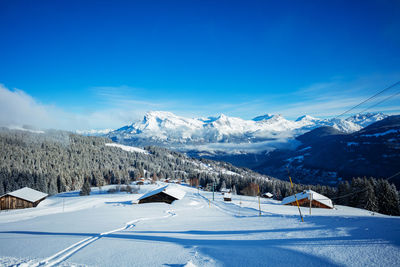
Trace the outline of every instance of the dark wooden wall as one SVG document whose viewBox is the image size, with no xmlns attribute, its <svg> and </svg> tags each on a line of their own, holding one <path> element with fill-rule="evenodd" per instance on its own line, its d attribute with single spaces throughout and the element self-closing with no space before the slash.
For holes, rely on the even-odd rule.
<svg viewBox="0 0 400 267">
<path fill-rule="evenodd" d="M 45 198 L 39 200 L 35 202 L 31 202 L 12 196 L 8 195 L 5 195 L 0 198 L 0 210 L 15 209 L 19 209 L 35 207 Z"/>
<path fill-rule="evenodd" d="M 323 208 L 332 209 L 332 208 L 319 202 L 315 200 L 312 200 L 312 207 L 317 208 Z M 305 207 L 309 207 L 310 206 L 310 202 L 308 198 L 306 198 L 304 199 L 298 200 L 299 204 L 299 206 Z M 296 201 L 292 202 L 287 204 L 288 205 L 297 206 L 297 205 Z"/>
</svg>

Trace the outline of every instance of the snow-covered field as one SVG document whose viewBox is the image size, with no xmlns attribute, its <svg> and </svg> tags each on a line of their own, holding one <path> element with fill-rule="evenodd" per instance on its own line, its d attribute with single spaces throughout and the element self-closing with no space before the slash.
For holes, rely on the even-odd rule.
<svg viewBox="0 0 400 267">
<path fill-rule="evenodd" d="M 162 203 L 130 204 L 149 190 L 154 189 L 155 185 L 141 186 L 140 194 L 130 194 L 122 193 L 114 194 L 100 193 L 96 189 L 91 196 L 80 197 L 78 192 L 68 192 L 51 197 L 42 202 L 37 208 L 0 212 L 0 266 L 55 266 L 240 266 L 400 266 L 400 218 L 381 215 L 358 209 L 340 206 L 333 210 L 319 209 L 312 209 L 312 216 L 307 208 L 302 208 L 304 223 L 299 220 L 297 207 L 283 206 L 277 201 L 262 199 L 261 206 L 263 215 L 259 216 L 257 198 L 234 196 L 231 203 L 223 202 L 220 194 L 215 193 L 215 201 L 210 201 L 213 193 L 200 191 L 180 185 L 169 185 L 186 191 L 185 197 L 171 205 Z"/>
</svg>

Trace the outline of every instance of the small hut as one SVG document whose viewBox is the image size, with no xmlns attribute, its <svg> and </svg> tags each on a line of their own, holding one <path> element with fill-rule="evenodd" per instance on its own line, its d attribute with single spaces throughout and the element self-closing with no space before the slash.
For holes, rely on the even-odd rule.
<svg viewBox="0 0 400 267">
<path fill-rule="evenodd" d="M 223 197 L 224 201 L 228 201 L 228 202 L 232 200 L 232 196 L 230 192 L 228 193 L 223 193 Z"/>
<path fill-rule="evenodd" d="M 269 192 L 262 194 L 262 197 L 265 198 L 269 198 L 269 199 L 273 198 L 273 194 Z"/>
<path fill-rule="evenodd" d="M 24 188 L 11 192 L 5 194 L 0 197 L 0 210 L 15 209 L 19 209 L 35 207 L 43 200 L 49 195 L 47 194 L 24 186 Z"/>
<path fill-rule="evenodd" d="M 282 201 L 282 205 L 290 205 L 295 206 L 297 205 L 296 201 L 296 197 L 300 206 L 306 207 L 310 207 L 310 202 L 311 200 L 311 205 L 313 207 L 322 208 L 333 209 L 333 205 L 331 200 L 327 197 L 317 193 L 315 191 L 311 190 L 304 190 L 304 191 L 295 195 L 289 196 L 283 199 Z"/>
<path fill-rule="evenodd" d="M 138 204 L 157 202 L 164 202 L 170 204 L 174 201 L 182 199 L 185 195 L 185 192 L 175 187 L 172 187 L 168 185 L 163 187 L 162 187 L 149 192 L 145 194 L 138 199 Z"/>
</svg>

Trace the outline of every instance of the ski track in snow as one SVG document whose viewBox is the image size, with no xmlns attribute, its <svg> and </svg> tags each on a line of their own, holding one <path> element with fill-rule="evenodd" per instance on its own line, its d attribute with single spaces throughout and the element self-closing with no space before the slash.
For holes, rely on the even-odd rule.
<svg viewBox="0 0 400 267">
<path fill-rule="evenodd" d="M 78 252 L 90 244 L 110 234 L 122 231 L 129 230 L 133 229 L 137 223 L 143 221 L 161 219 L 170 217 L 178 215 L 172 210 L 166 210 L 167 215 L 159 217 L 152 217 L 140 218 L 126 223 L 125 227 L 118 228 L 113 230 L 101 233 L 96 236 L 87 238 L 80 241 L 68 247 L 45 259 L 37 263 L 33 264 L 27 264 L 33 267 L 42 266 L 49 267 L 57 265 L 64 261 L 77 252 Z"/>
<path fill-rule="evenodd" d="M 87 263 L 84 258 L 96 253 L 98 247 L 106 253 L 103 258 L 114 254 L 105 246 L 109 244 L 117 244 L 119 249 L 124 248 L 124 244 L 118 244 L 116 240 L 129 239 L 133 241 L 131 247 L 139 248 L 138 254 L 130 257 L 142 257 L 138 266 L 147 266 L 153 254 L 147 250 L 157 245 L 161 251 L 167 251 L 168 256 L 156 260 L 158 266 L 223 266 L 232 255 L 223 253 L 227 249 L 237 257 L 229 263 L 234 266 L 260 265 L 260 261 L 253 257 L 246 261 L 243 256 L 253 249 L 260 251 L 276 265 L 281 260 L 287 264 L 294 264 L 288 256 L 299 256 L 304 263 L 338 266 L 344 265 L 371 266 L 376 262 L 373 254 L 383 263 L 377 265 L 397 266 L 398 260 L 396 245 L 397 241 L 379 231 L 372 231 L 372 219 L 383 217 L 378 222 L 389 224 L 385 216 L 372 216 L 366 211 L 339 206 L 337 210 L 313 210 L 313 217 L 307 217 L 310 221 L 297 225 L 297 207 L 282 206 L 274 201 L 261 199 L 262 214 L 259 216 L 259 200 L 253 197 L 233 196 L 232 202 L 223 202 L 221 194 L 215 192 L 215 201 L 212 201 L 212 192 L 205 192 L 182 187 L 186 192 L 185 200 L 177 202 L 167 208 L 158 204 L 136 207 L 142 211 L 157 209 L 157 213 L 138 213 L 135 220 L 129 215 L 123 219 L 116 217 L 107 228 L 100 228 L 88 236 L 65 243 L 56 250 L 50 250 L 36 258 L 34 253 L 29 258 L 18 256 L 14 258 L 7 255 L 0 257 L 0 266 L 81 266 L 70 261 L 82 262 L 82 266 Z M 99 202 L 112 203 L 126 203 L 125 198 L 99 199 L 94 196 L 94 201 L 84 207 L 103 209 Z M 113 262 L 89 261 L 90 264 L 105 266 L 128 266 L 127 261 Z M 209 216 L 215 223 L 215 227 L 203 228 L 204 216 Z M 182 246 L 182 255 L 177 256 L 172 252 L 178 250 L 173 246 Z M 194 216 L 186 227 L 186 216 L 189 214 Z M 79 224 L 76 232 L 78 236 L 84 229 Z M 120 204 L 113 204 L 123 211 L 127 206 Z M 234 226 L 225 226 L 225 221 L 232 221 Z M 270 222 L 269 226 L 260 226 L 259 222 L 265 222 Z M 74 205 L 82 206 L 79 201 L 73 201 Z M 170 218 L 160 223 L 155 220 Z M 249 246 L 249 241 L 260 244 Z M 115 224 L 125 226 L 114 229 Z M 302 256 L 311 254 L 310 260 Z M 398 222 L 391 218 L 390 224 Z M 164 227 L 165 222 L 173 227 Z M 249 222 L 249 227 L 240 226 Z M 293 228 L 283 224 L 294 224 Z M 326 220 L 335 220 L 329 224 Z M 151 223 L 140 223 L 148 220 Z M 348 251 L 354 249 L 354 254 Z M 45 215 L 41 210 L 40 215 Z M 358 265 L 356 260 L 360 260 Z"/>
</svg>

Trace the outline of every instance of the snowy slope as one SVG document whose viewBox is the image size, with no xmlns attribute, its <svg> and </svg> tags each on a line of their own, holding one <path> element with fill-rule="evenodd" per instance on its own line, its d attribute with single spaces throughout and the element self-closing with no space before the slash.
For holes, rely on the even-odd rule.
<svg viewBox="0 0 400 267">
<path fill-rule="evenodd" d="M 113 129 L 101 129 L 99 130 L 93 129 L 91 130 L 76 130 L 77 135 L 78 134 L 90 136 L 102 136 L 107 134 L 113 131 Z"/>
<path fill-rule="evenodd" d="M 282 115 L 273 115 L 269 114 L 257 117 L 251 120 L 244 120 L 240 118 L 230 117 L 223 114 L 217 117 L 201 118 L 194 119 L 178 116 L 170 112 L 156 111 L 151 111 L 146 114 L 142 120 L 108 133 L 107 136 L 119 143 L 145 146 L 146 145 L 158 145 L 183 151 L 193 150 L 193 146 L 201 145 L 200 150 L 211 151 L 219 150 L 221 151 L 232 152 L 231 144 L 240 145 L 236 150 L 247 152 L 262 151 L 268 150 L 268 146 L 275 148 L 286 144 L 290 144 L 294 137 L 321 126 L 331 126 L 341 131 L 348 133 L 356 131 L 376 121 L 387 117 L 383 114 L 366 114 L 362 116 L 356 116 L 346 120 L 340 119 L 318 119 L 307 115 L 299 117 L 296 121 L 287 120 Z M 215 149 L 217 143 L 220 149 Z M 255 144 L 249 147 L 248 144 Z"/>
<path fill-rule="evenodd" d="M 145 154 L 149 154 L 146 150 L 136 147 L 131 146 L 127 146 L 119 144 L 113 143 L 107 143 L 104 145 L 111 147 L 116 147 L 121 149 L 125 151 L 132 152 L 136 152 Z"/>
<path fill-rule="evenodd" d="M 5 266 L 24 263 L 30 266 L 53 266 L 59 264 L 63 266 L 261 266 L 398 266 L 400 262 L 400 218 L 376 214 L 363 210 L 341 206 L 331 210 L 314 208 L 310 216 L 308 208 L 301 208 L 304 218 L 304 223 L 299 220 L 297 207 L 283 206 L 278 201 L 261 199 L 262 216 L 258 215 L 258 203 L 255 197 L 234 196 L 231 203 L 222 202 L 222 195 L 216 193 L 214 203 L 212 199 L 212 192 L 204 192 L 178 185 L 171 185 L 187 192 L 184 198 L 169 205 L 164 203 L 154 203 L 131 205 L 132 201 L 156 187 L 150 185 L 141 187 L 141 194 L 96 194 L 86 197 L 80 197 L 77 192 L 64 193 L 46 199 L 37 208 L 4 212 L 0 212 L 0 265 Z"/>
</svg>

